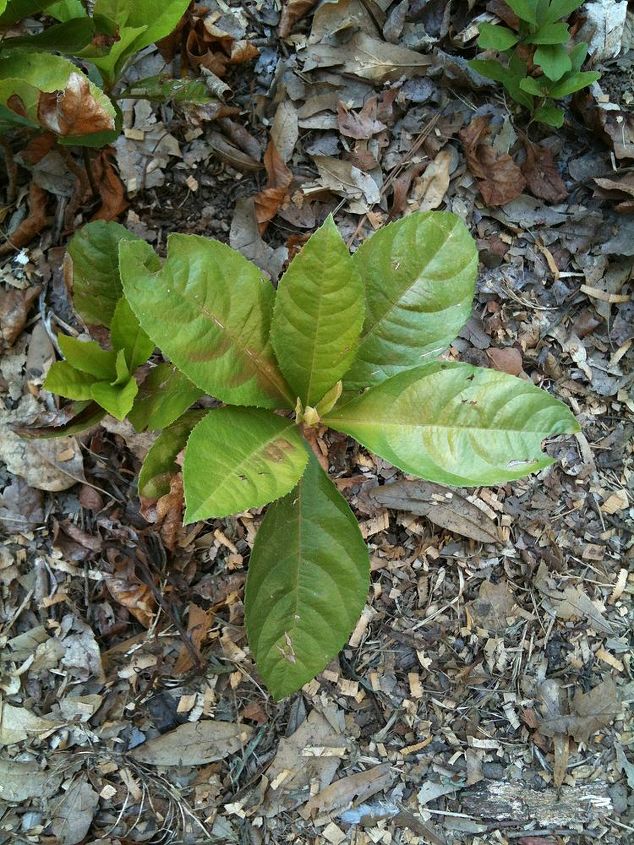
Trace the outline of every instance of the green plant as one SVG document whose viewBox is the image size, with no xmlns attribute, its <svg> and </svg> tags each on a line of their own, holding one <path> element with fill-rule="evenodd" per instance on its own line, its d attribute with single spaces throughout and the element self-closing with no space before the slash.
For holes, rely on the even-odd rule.
<svg viewBox="0 0 634 845">
<path fill-rule="evenodd" d="M 184 381 L 179 392 L 158 377 L 132 407 L 132 422 L 162 431 L 144 461 L 139 480 L 140 494 L 155 498 L 168 491 L 182 449 L 186 523 L 238 513 L 270 503 L 251 553 L 245 599 L 246 621 L 250 646 L 264 679 L 276 698 L 292 693 L 325 667 L 346 641 L 364 605 L 369 581 L 369 556 L 353 513 L 302 437 L 318 425 L 349 435 L 405 472 L 448 485 L 461 486 L 502 483 L 541 469 L 553 461 L 540 450 L 543 438 L 579 429 L 567 407 L 531 383 L 496 371 L 436 358 L 448 347 L 470 314 L 477 268 L 475 243 L 463 223 L 450 212 L 415 213 L 378 231 L 351 256 L 331 217 L 315 232 L 282 276 L 277 292 L 256 266 L 222 243 L 192 235 L 171 234 L 164 262 L 146 243 L 109 224 L 89 224 L 70 245 L 75 302 L 87 321 L 111 313 L 122 291 L 144 332 L 169 358 Z M 226 404 L 208 411 L 186 410 L 203 391 Z"/>
<path fill-rule="evenodd" d="M 499 25 L 481 23 L 478 44 L 482 49 L 495 51 L 505 59 L 475 59 L 470 62 L 471 67 L 487 78 L 500 82 L 516 102 L 530 110 L 534 120 L 556 127 L 563 125 L 564 113 L 553 101 L 585 88 L 600 77 L 598 72 L 581 70 L 587 51 L 587 44 L 582 42 L 570 47 L 570 32 L 567 24 L 562 20 L 583 4 L 583 0 L 506 0 L 507 4 L 519 19 L 518 31 Z"/>
<path fill-rule="evenodd" d="M 158 4 L 149 0 L 97 0 L 92 4 L 74 0 L 0 0 L 0 132 L 20 127 L 50 131 L 64 144 L 99 147 L 116 140 L 121 128 L 121 113 L 110 95 L 127 64 L 139 51 L 172 31 L 189 5 L 189 0 L 166 0 Z M 41 13 L 57 22 L 36 34 L 16 35 L 15 26 L 30 16 Z M 161 87 L 154 85 L 154 95 L 167 99 L 170 95 L 169 85 L 164 82 Z M 183 84 L 178 80 L 177 89 L 182 96 Z"/>
</svg>

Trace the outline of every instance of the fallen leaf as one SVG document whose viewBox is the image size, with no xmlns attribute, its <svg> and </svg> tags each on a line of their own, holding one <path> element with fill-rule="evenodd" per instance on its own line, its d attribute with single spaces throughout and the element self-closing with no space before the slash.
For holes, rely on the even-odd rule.
<svg viewBox="0 0 634 845">
<path fill-rule="evenodd" d="M 189 606 L 188 616 L 187 633 L 190 637 L 193 648 L 200 658 L 201 655 L 201 647 L 202 643 L 209 632 L 214 614 L 212 610 L 205 610 L 192 602 Z M 184 645 L 182 645 L 172 671 L 176 675 L 180 675 L 186 673 L 193 667 L 194 663 L 190 650 Z"/>
<path fill-rule="evenodd" d="M 546 564 L 542 561 L 539 566 L 534 583 L 537 588 L 544 598 L 543 602 L 545 607 L 558 618 L 566 620 L 575 619 L 587 619 L 595 630 L 601 633 L 613 634 L 612 625 L 605 618 L 579 584 L 566 586 L 563 590 L 558 590 L 551 582 Z"/>
<path fill-rule="evenodd" d="M 230 245 L 245 257 L 252 261 L 272 279 L 276 280 L 280 274 L 288 254 L 286 247 L 282 246 L 274 249 L 264 242 L 260 234 L 256 219 L 253 197 L 237 199 L 230 230 Z"/>
<path fill-rule="evenodd" d="M 337 117 L 339 130 L 342 135 L 355 139 L 368 139 L 386 129 L 386 125 L 377 119 L 378 102 L 376 95 L 367 100 L 360 111 L 355 112 L 350 109 L 340 100 L 337 104 Z"/>
<path fill-rule="evenodd" d="M 117 556 L 113 550 L 109 557 L 115 568 L 114 574 L 105 574 L 105 584 L 113 599 L 127 609 L 144 627 L 149 628 L 153 621 L 156 611 L 156 603 L 150 586 L 142 581 L 136 574 L 133 561 L 126 556 Z"/>
<path fill-rule="evenodd" d="M 621 200 L 614 206 L 614 210 L 620 213 L 634 213 L 634 173 L 630 172 L 617 173 L 614 178 L 595 178 L 594 181 L 598 188 L 594 194 L 604 198 Z"/>
<path fill-rule="evenodd" d="M 522 139 L 526 153 L 526 159 L 521 168 L 527 184 L 532 194 L 551 203 L 560 203 L 567 198 L 568 192 L 557 168 L 552 151 L 547 146 L 533 143 L 525 135 Z"/>
<path fill-rule="evenodd" d="M 22 762 L 17 760 L 0 757 L 0 800 L 10 802 L 23 802 L 36 797 L 42 799 L 48 798 L 56 792 L 62 780 L 62 776 L 43 769 L 35 762 Z"/>
<path fill-rule="evenodd" d="M 514 347 L 504 347 L 502 348 L 491 348 L 486 350 L 486 354 L 490 362 L 493 369 L 515 376 L 519 376 L 523 371 L 523 364 L 522 355 L 520 351 Z"/>
<path fill-rule="evenodd" d="M 55 805 L 51 822 L 52 829 L 60 845 L 76 845 L 84 839 L 90 827 L 99 802 L 99 795 L 90 785 L 84 774 L 78 779 L 73 780 L 59 803 Z"/>
<path fill-rule="evenodd" d="M 85 135 L 114 129 L 114 119 L 95 98 L 90 89 L 89 82 L 83 74 L 72 72 L 69 77 L 64 90 L 40 94 L 37 108 L 38 120 L 41 125 L 58 135 L 67 136 Z"/>
<path fill-rule="evenodd" d="M 290 100 L 284 100 L 278 105 L 271 128 L 270 138 L 283 162 L 287 163 L 290 160 L 299 136 L 298 115 L 296 108 Z"/>
<path fill-rule="evenodd" d="M 380 202 L 381 197 L 379 189 L 376 183 L 369 174 L 365 173 L 347 161 L 332 157 L 324 156 L 315 156 L 314 161 L 319 171 L 320 183 L 334 193 L 355 201 L 364 201 L 366 206 L 362 209 L 358 207 L 349 209 L 354 213 L 364 213 L 370 207 Z"/>
<path fill-rule="evenodd" d="M 398 45 L 390 44 L 372 37 L 363 32 L 358 32 L 343 46 L 333 46 L 323 43 L 310 45 L 298 53 L 299 57 L 304 60 L 304 71 L 340 65 L 342 73 L 349 74 L 378 83 L 395 80 L 404 75 L 410 77 L 427 73 L 429 66 L 434 60 L 432 56 L 423 54 Z"/>
<path fill-rule="evenodd" d="M 27 321 L 29 311 L 33 303 L 37 298 L 41 290 L 41 286 L 33 286 L 23 290 L 12 288 L 0 291 L 0 334 L 7 348 L 12 346 L 20 335 Z"/>
<path fill-rule="evenodd" d="M 0 746 L 12 745 L 23 741 L 31 736 L 43 738 L 49 735 L 60 726 L 58 722 L 38 717 L 26 708 L 14 706 L 0 701 Z"/>
<path fill-rule="evenodd" d="M 308 14 L 319 0 L 287 0 L 283 7 L 279 25 L 279 37 L 283 39 L 288 37 L 291 33 L 296 23 Z"/>
<path fill-rule="evenodd" d="M 268 222 L 275 216 L 278 210 L 287 198 L 288 189 L 293 180 L 293 175 L 278 153 L 275 145 L 271 139 L 264 155 L 264 162 L 268 179 L 267 184 L 263 190 L 254 196 L 255 213 L 260 233 L 263 234 L 267 227 Z"/>
<path fill-rule="evenodd" d="M 571 704 L 570 715 L 564 715 L 548 713 L 539 723 L 539 731 L 546 736 L 553 736 L 557 734 L 568 734 L 577 742 L 588 742 L 592 735 L 612 722 L 619 715 L 621 704 L 616 685 L 612 679 L 608 678 L 586 694 L 577 688 Z"/>
<path fill-rule="evenodd" d="M 495 543 L 500 541 L 497 525 L 490 517 L 458 491 L 434 483 L 421 480 L 404 480 L 373 488 L 366 493 L 370 499 L 386 507 L 407 512 L 425 517 L 438 526 L 480 542 Z"/>
<path fill-rule="evenodd" d="M 389 763 L 384 763 L 363 771 L 338 780 L 319 792 L 310 799 L 300 812 L 305 819 L 326 814 L 331 815 L 338 815 L 353 803 L 364 801 L 373 795 L 388 788 L 394 777 Z"/>
<path fill-rule="evenodd" d="M 508 628 L 507 617 L 513 616 L 513 611 L 516 605 L 513 595 L 506 581 L 501 581 L 496 584 L 489 581 L 483 581 L 479 590 L 478 598 L 469 603 L 469 609 L 477 625 L 492 633 L 504 631 Z"/>
<path fill-rule="evenodd" d="M 25 246 L 46 227 L 49 221 L 47 213 L 48 194 L 33 181 L 29 187 L 28 204 L 28 214 L 16 229 L 6 235 L 6 242 L 0 245 L 0 256 L 14 250 L 18 250 Z"/>
<path fill-rule="evenodd" d="M 442 149 L 421 175 L 417 177 L 414 183 L 410 200 L 413 204 L 410 210 L 427 211 L 438 208 L 442 202 L 449 186 L 450 178 L 449 170 L 452 159 L 451 151 Z"/>
<path fill-rule="evenodd" d="M 93 216 L 91 220 L 114 220 L 127 209 L 129 204 L 126 198 L 124 186 L 115 167 L 113 155 L 105 149 L 94 162 L 94 176 L 98 189 L 101 201 L 101 206 Z"/>
<path fill-rule="evenodd" d="M 136 747 L 130 752 L 130 756 L 138 762 L 163 766 L 191 766 L 200 765 L 223 759 L 244 747 L 254 730 L 250 726 L 215 720 L 204 720 L 199 722 L 182 724 L 172 731 L 155 737 Z"/>
<path fill-rule="evenodd" d="M 520 169 L 508 153 L 498 153 L 491 144 L 485 142 L 490 133 L 489 120 L 486 116 L 478 116 L 458 133 L 463 145 L 469 170 L 478 181 L 478 187 L 485 203 L 489 206 L 500 206 L 510 202 L 519 196 L 526 185 L 526 181 Z"/>
<path fill-rule="evenodd" d="M 155 524 L 159 528 L 161 537 L 166 548 L 170 551 L 174 550 L 183 532 L 182 520 L 184 504 L 184 496 L 182 474 L 177 472 L 170 480 L 170 490 L 157 500 L 155 510 Z"/>
</svg>

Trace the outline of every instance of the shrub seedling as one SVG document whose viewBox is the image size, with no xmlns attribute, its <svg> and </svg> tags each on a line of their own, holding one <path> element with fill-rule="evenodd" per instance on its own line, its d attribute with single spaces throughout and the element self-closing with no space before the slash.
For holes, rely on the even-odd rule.
<svg viewBox="0 0 634 845">
<path fill-rule="evenodd" d="M 276 290 L 256 266 L 225 244 L 198 236 L 171 234 L 164 262 L 144 241 L 123 236 L 112 224 L 89 224 L 72 242 L 75 302 L 86 317 L 100 295 L 102 315 L 123 293 L 142 329 L 172 362 L 162 374 L 142 385 L 130 416 L 138 427 L 164 428 L 145 459 L 139 480 L 140 493 L 156 497 L 167 491 L 182 448 L 186 523 L 238 513 L 269 504 L 251 553 L 245 599 L 246 623 L 250 646 L 262 675 L 276 699 L 292 693 L 324 668 L 344 645 L 364 606 L 369 582 L 369 554 L 351 510 L 302 437 L 311 427 L 326 426 L 348 435 L 404 472 L 446 485 L 465 486 L 502 483 L 541 469 L 553 462 L 540 449 L 545 437 L 579 430 L 568 407 L 528 381 L 464 363 L 439 359 L 470 315 L 477 268 L 476 245 L 463 223 L 450 212 L 415 213 L 378 231 L 351 256 L 330 216 L 291 262 Z M 202 391 L 225 404 L 208 411 L 185 411 Z M 114 269 L 114 247 L 119 240 L 119 272 Z M 176 390 L 173 373 L 183 374 Z"/>
</svg>

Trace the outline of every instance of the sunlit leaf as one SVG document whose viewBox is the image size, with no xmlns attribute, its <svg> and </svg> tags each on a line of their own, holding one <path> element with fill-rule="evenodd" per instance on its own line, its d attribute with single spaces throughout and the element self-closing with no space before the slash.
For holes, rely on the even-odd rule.
<svg viewBox="0 0 634 845">
<path fill-rule="evenodd" d="M 60 334 L 57 339 L 65 360 L 76 369 L 100 379 L 108 379 L 113 377 L 115 372 L 116 352 L 102 349 L 96 341 L 84 341 L 65 335 Z"/>
<path fill-rule="evenodd" d="M 95 376 L 77 370 L 66 361 L 54 362 L 48 372 L 43 385 L 46 390 L 69 399 L 82 400 L 92 400 L 92 387 L 96 380 Z"/>
</svg>

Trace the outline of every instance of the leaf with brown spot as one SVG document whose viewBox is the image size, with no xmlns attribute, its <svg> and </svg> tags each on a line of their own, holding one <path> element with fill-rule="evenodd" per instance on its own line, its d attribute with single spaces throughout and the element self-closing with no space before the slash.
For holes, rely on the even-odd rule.
<svg viewBox="0 0 634 845">
<path fill-rule="evenodd" d="M 459 136 L 464 148 L 469 170 L 478 181 L 478 187 L 484 201 L 489 207 L 504 205 L 519 196 L 527 183 L 524 176 L 509 154 L 505 153 L 499 154 L 486 140 L 490 133 L 489 120 L 486 116 L 480 116 L 473 119 L 468 126 L 460 131 Z"/>
<path fill-rule="evenodd" d="M 29 211 L 25 219 L 19 224 L 15 230 L 6 236 L 6 242 L 0 245 L 0 255 L 6 254 L 14 250 L 18 250 L 25 246 L 47 226 L 49 220 L 47 212 L 48 193 L 32 181 L 29 190 L 28 205 Z"/>
<path fill-rule="evenodd" d="M 74 72 L 69 75 L 64 91 L 42 92 L 38 100 L 37 115 L 41 125 L 58 135 L 65 136 L 86 135 L 114 129 L 114 119 L 97 100 L 91 91 L 87 78 L 78 72 Z"/>
<path fill-rule="evenodd" d="M 275 215 L 288 196 L 288 189 L 293 180 L 293 175 L 278 153 L 272 139 L 268 145 L 264 157 L 264 163 L 268 178 L 267 184 L 264 190 L 255 195 L 254 200 L 256 218 L 261 235 L 265 231 L 268 223 Z"/>
<path fill-rule="evenodd" d="M 557 168 L 552 151 L 547 147 L 531 142 L 527 137 L 522 138 L 526 153 L 526 159 L 521 168 L 529 188 L 533 195 L 548 202 L 555 203 L 564 201 L 568 197 L 568 192 Z"/>
</svg>

